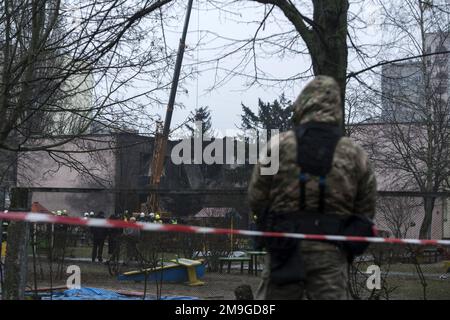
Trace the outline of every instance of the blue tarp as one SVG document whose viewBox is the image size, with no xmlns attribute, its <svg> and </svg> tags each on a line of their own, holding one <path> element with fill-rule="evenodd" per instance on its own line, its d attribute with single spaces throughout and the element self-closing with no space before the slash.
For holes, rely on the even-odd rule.
<svg viewBox="0 0 450 320">
<path fill-rule="evenodd" d="M 75 289 L 71 289 L 60 292 L 55 292 L 50 298 L 50 294 L 42 296 L 42 300 L 104 300 L 142 300 L 142 297 L 132 297 L 128 296 L 112 291 L 103 289 L 95 288 L 90 288 L 86 287 L 86 288 Z M 162 296 L 160 300 L 198 300 L 198 297 L 182 296 Z M 156 300 L 156 297 L 152 296 L 147 296 L 145 300 Z"/>
</svg>

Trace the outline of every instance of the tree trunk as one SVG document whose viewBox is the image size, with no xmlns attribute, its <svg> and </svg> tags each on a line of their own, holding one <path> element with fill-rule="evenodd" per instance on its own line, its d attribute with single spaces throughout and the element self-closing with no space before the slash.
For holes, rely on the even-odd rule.
<svg viewBox="0 0 450 320">
<path fill-rule="evenodd" d="M 5 277 L 3 299 L 6 300 L 17 300 L 24 299 L 25 295 L 27 268 L 27 258 L 28 254 L 27 249 L 29 234 L 29 223 L 23 222 L 11 222 L 8 227 L 7 248 L 5 262 Z M 24 189 L 13 189 L 12 192 L 10 211 L 30 211 L 30 204 L 28 190 Z"/>
<path fill-rule="evenodd" d="M 421 226 L 419 236 L 420 239 L 430 239 L 431 235 L 432 216 L 435 203 L 435 198 L 433 197 L 424 197 L 424 219 Z"/>
<path fill-rule="evenodd" d="M 312 20 L 307 18 L 300 13 L 293 3 L 289 1 L 271 0 L 253 0 L 265 4 L 272 4 L 280 8 L 284 14 L 294 26 L 306 44 L 311 57 L 314 75 L 325 75 L 333 77 L 340 84 L 342 102 L 341 103 L 343 115 L 345 115 L 345 103 L 346 80 L 348 60 L 347 34 L 348 30 L 348 20 L 347 18 L 349 6 L 348 0 L 313 0 L 314 11 Z M 345 120 L 344 116 L 342 122 L 342 126 L 344 129 Z"/>
<path fill-rule="evenodd" d="M 343 115 L 345 114 L 346 71 L 347 73 L 348 57 L 347 37 L 348 25 L 347 17 L 349 6 L 348 0 L 342 0 L 338 1 L 332 0 L 314 0 L 314 14 L 313 21 L 318 25 L 314 33 L 314 40 L 309 46 L 315 75 L 325 75 L 333 77 L 339 84 L 341 91 L 341 103 Z M 345 115 L 344 115 L 342 125 L 343 129 L 345 125 Z"/>
</svg>

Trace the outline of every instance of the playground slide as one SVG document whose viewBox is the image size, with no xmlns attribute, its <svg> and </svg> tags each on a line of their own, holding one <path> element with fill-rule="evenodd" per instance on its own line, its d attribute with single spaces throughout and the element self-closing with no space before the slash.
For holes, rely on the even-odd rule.
<svg viewBox="0 0 450 320">
<path fill-rule="evenodd" d="M 205 267 L 202 260 L 194 260 L 182 258 L 178 259 L 174 259 L 168 262 L 163 262 L 163 265 L 158 267 L 126 272 L 119 276 L 118 279 L 124 281 L 145 281 L 147 275 L 147 281 L 159 281 L 173 283 L 186 283 L 192 286 L 205 284 L 197 279 L 204 277 Z"/>
</svg>

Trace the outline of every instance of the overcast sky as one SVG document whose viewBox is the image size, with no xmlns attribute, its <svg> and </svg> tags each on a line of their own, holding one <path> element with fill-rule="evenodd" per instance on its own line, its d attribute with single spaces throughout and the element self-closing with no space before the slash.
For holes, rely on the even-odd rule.
<svg viewBox="0 0 450 320">
<path fill-rule="evenodd" d="M 258 85 L 249 86 L 250 78 L 240 77 L 233 77 L 225 84 L 212 91 L 208 90 L 213 84 L 216 79 L 222 79 L 226 73 L 222 72 L 217 76 L 212 64 L 200 66 L 201 74 L 195 79 L 188 79 L 184 84 L 188 93 L 179 92 L 176 101 L 183 104 L 184 108 L 177 108 L 174 113 L 172 124 L 172 128 L 183 122 L 191 111 L 198 106 L 209 106 L 212 113 L 213 127 L 222 132 L 228 129 L 235 129 L 236 124 L 240 124 L 241 102 L 256 111 L 258 98 L 264 101 L 272 101 L 280 96 L 284 92 L 287 98 L 292 100 L 296 98 L 305 82 L 301 80 L 280 83 L 272 82 L 264 82 L 262 86 Z M 220 46 L 229 42 L 215 38 L 211 34 L 220 34 L 223 38 L 246 39 L 251 37 L 257 28 L 257 24 L 247 24 L 248 21 L 261 21 L 264 16 L 265 8 L 261 5 L 250 2 L 241 1 L 240 7 L 234 6 L 228 7 L 223 10 L 215 10 L 202 4 L 199 9 L 196 1 L 191 17 L 187 42 L 188 50 L 193 47 L 200 41 L 199 50 L 189 51 L 184 58 L 184 64 L 185 68 L 198 61 L 205 61 L 217 56 L 220 51 Z M 310 63 L 308 57 L 300 54 L 282 57 L 274 56 L 268 58 L 263 56 L 262 51 L 258 51 L 258 67 L 270 76 L 278 78 L 288 77 L 309 69 Z M 367 21 L 373 27 L 358 31 L 358 35 L 360 43 L 375 43 L 379 37 L 379 30 L 375 27 L 376 19 L 376 8 L 371 4 L 372 0 L 366 0 L 363 6 L 360 2 L 351 5 L 351 10 Z M 277 8 L 258 35 L 262 36 L 292 30 L 292 26 Z M 184 12 L 180 11 L 183 15 L 177 23 L 166 29 L 167 42 L 172 48 L 176 48 L 181 34 L 184 18 Z M 239 62 L 242 55 L 236 54 L 221 63 L 220 67 L 231 69 Z M 354 56 L 350 56 L 349 69 L 357 70 L 360 66 Z M 165 110 L 158 111 L 164 120 Z M 303 44 L 299 39 L 298 48 L 302 48 Z M 251 72 L 252 64 L 245 70 Z"/>
</svg>

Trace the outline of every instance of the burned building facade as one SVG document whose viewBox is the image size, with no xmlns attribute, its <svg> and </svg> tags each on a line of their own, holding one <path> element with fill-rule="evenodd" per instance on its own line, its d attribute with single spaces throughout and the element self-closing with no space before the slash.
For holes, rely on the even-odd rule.
<svg viewBox="0 0 450 320">
<path fill-rule="evenodd" d="M 17 161 L 17 166 L 21 174 L 17 179 L 17 186 L 22 187 L 33 188 L 33 201 L 37 201 L 50 210 L 66 210 L 72 215 L 81 215 L 86 212 L 103 210 L 106 214 L 141 211 L 141 203 L 145 203 L 149 194 L 150 170 L 154 145 L 154 138 L 133 133 L 94 134 L 79 138 L 68 144 L 57 155 L 44 151 L 23 154 Z M 193 215 L 205 207 L 234 207 L 245 216 L 248 212 L 245 193 L 237 190 L 245 190 L 252 171 L 252 164 L 174 164 L 171 160 L 172 149 L 180 141 L 169 141 L 165 159 L 165 165 L 159 189 L 161 189 L 160 200 L 161 208 L 179 217 Z M 209 142 L 203 142 L 202 149 L 206 148 Z"/>
</svg>

